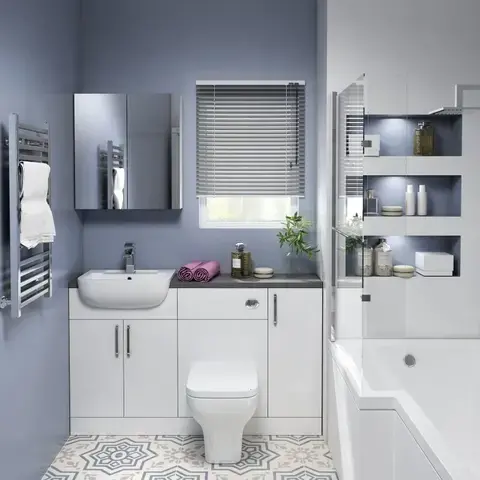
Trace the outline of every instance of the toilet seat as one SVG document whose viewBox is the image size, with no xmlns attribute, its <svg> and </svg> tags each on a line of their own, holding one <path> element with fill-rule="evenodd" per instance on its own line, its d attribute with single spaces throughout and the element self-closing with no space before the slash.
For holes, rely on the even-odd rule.
<svg viewBox="0 0 480 480">
<path fill-rule="evenodd" d="M 230 398 L 250 398 L 258 395 L 258 376 L 255 366 L 249 362 L 219 362 L 204 361 L 193 363 L 189 373 L 186 385 L 187 396 L 194 398 L 229 399 Z"/>
</svg>

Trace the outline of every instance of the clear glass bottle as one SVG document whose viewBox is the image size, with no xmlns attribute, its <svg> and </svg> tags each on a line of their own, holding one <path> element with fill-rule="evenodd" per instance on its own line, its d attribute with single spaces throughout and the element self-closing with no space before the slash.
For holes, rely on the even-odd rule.
<svg viewBox="0 0 480 480">
<path fill-rule="evenodd" d="M 422 148 L 423 143 L 424 129 L 425 123 L 423 122 L 419 122 L 417 128 L 415 129 L 414 136 L 414 152 L 413 152 L 415 156 L 422 156 L 423 146 Z"/>
<path fill-rule="evenodd" d="M 242 262 L 245 245 L 242 243 L 236 243 L 236 250 L 231 253 L 231 276 L 235 278 L 241 278 L 243 270 L 242 266 Z"/>
<path fill-rule="evenodd" d="M 428 122 L 424 122 L 422 140 L 422 156 L 434 156 L 434 127 Z"/>
<path fill-rule="evenodd" d="M 247 251 L 244 251 L 242 257 L 242 276 L 244 277 L 248 277 L 252 276 L 253 271 L 252 262 L 251 252 Z"/>
<path fill-rule="evenodd" d="M 363 210 L 364 216 L 370 216 L 379 214 L 378 203 L 378 198 L 375 197 L 375 192 L 372 188 L 365 191 Z"/>
</svg>

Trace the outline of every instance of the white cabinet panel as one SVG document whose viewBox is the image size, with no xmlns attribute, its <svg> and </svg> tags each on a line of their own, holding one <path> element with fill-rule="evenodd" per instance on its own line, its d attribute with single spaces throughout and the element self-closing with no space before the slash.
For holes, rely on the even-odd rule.
<svg viewBox="0 0 480 480">
<path fill-rule="evenodd" d="M 336 290 L 336 336 L 343 339 L 350 338 L 362 339 L 362 328 L 363 324 L 362 309 L 362 302 L 361 297 L 363 293 L 363 288 L 347 287 L 343 288 L 339 287 Z"/>
<path fill-rule="evenodd" d="M 394 480 L 440 480 L 440 478 L 427 458 L 403 422 L 398 415 L 396 415 L 395 426 L 395 439 Z"/>
<path fill-rule="evenodd" d="M 211 320 L 219 319 L 220 320 L 228 319 L 237 320 L 243 319 L 250 320 L 262 320 L 267 318 L 267 289 L 263 288 L 235 288 L 205 289 L 201 288 L 195 289 L 190 289 L 179 289 L 178 294 L 178 318 L 196 320 L 200 319 Z M 258 304 L 249 307 L 248 302 L 258 302 Z"/>
<path fill-rule="evenodd" d="M 364 336 L 368 338 L 400 338 L 405 337 L 406 327 L 406 314 L 407 294 L 406 285 L 414 279 L 405 279 L 397 277 L 372 277 L 364 277 L 364 293 L 371 295 L 371 302 L 364 302 L 363 328 Z"/>
<path fill-rule="evenodd" d="M 269 406 L 268 413 L 269 417 L 321 417 L 322 353 L 322 289 L 296 289 L 280 288 L 278 289 L 269 289 Z M 274 323 L 276 309 L 277 324 Z"/>
<path fill-rule="evenodd" d="M 124 358 L 125 372 L 124 376 L 125 382 L 125 408 L 124 412 L 126 417 L 177 417 L 177 322 L 173 320 L 158 321 L 154 320 L 135 320 L 124 322 L 125 353 Z"/>
<path fill-rule="evenodd" d="M 70 322 L 70 381 L 71 417 L 123 417 L 123 322 L 114 320 L 75 320 Z M 116 352 L 116 344 L 118 344 L 118 356 Z"/>
<path fill-rule="evenodd" d="M 266 417 L 267 411 L 267 322 L 235 320 L 226 321 L 210 320 L 180 320 L 179 325 L 179 388 L 178 392 L 179 406 L 179 416 L 184 417 L 191 416 L 186 403 L 186 396 L 185 385 L 192 362 L 204 360 L 211 361 L 244 360 L 252 361 L 256 364 L 259 380 L 259 403 L 255 416 L 260 417 Z"/>
</svg>

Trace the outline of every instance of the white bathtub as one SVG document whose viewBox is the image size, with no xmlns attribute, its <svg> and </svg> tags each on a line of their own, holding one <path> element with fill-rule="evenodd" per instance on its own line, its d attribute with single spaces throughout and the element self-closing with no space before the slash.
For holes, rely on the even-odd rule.
<svg viewBox="0 0 480 480">
<path fill-rule="evenodd" d="M 338 439 L 334 439 L 340 462 L 346 463 L 344 479 L 364 480 L 361 472 L 372 471 L 373 466 L 366 465 L 356 466 L 355 462 L 368 463 L 368 453 L 351 452 L 345 455 L 345 447 L 341 442 L 347 442 L 353 450 L 372 435 L 372 441 L 377 442 L 391 462 L 385 461 L 382 474 L 377 478 L 397 480 L 413 480 L 427 478 L 446 480 L 479 480 L 480 474 L 480 340 L 439 340 L 378 340 L 360 340 L 338 341 L 331 345 L 332 359 L 332 387 L 335 393 L 330 396 L 330 402 L 336 403 L 333 415 L 337 415 L 337 423 L 328 426 L 338 430 Z M 401 436 L 411 435 L 413 440 L 407 449 L 417 448 L 421 452 L 405 456 L 406 465 L 399 465 L 402 455 L 394 432 Z M 341 418 L 340 411 L 356 412 L 365 412 L 354 429 L 348 432 L 343 424 L 349 422 L 356 414 L 350 413 Z M 405 354 L 414 354 L 417 364 L 409 369 L 403 361 Z M 413 455 L 418 455 L 418 469 L 407 459 Z M 345 406 L 352 398 L 356 408 Z M 428 460 L 423 466 L 420 454 Z M 409 432 L 398 433 L 400 427 Z M 342 389 L 342 380 L 347 387 Z"/>
</svg>

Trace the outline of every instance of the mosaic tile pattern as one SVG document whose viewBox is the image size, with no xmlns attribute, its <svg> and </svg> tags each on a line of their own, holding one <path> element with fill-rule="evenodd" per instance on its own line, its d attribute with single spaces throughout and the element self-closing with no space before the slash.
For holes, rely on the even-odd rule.
<svg viewBox="0 0 480 480">
<path fill-rule="evenodd" d="M 77 436 L 69 438 L 42 480 L 338 480 L 333 465 L 329 449 L 325 442 L 314 436 L 246 436 L 243 440 L 241 461 L 234 465 L 220 464 L 210 465 L 205 460 L 203 437 L 199 436 Z"/>
</svg>

